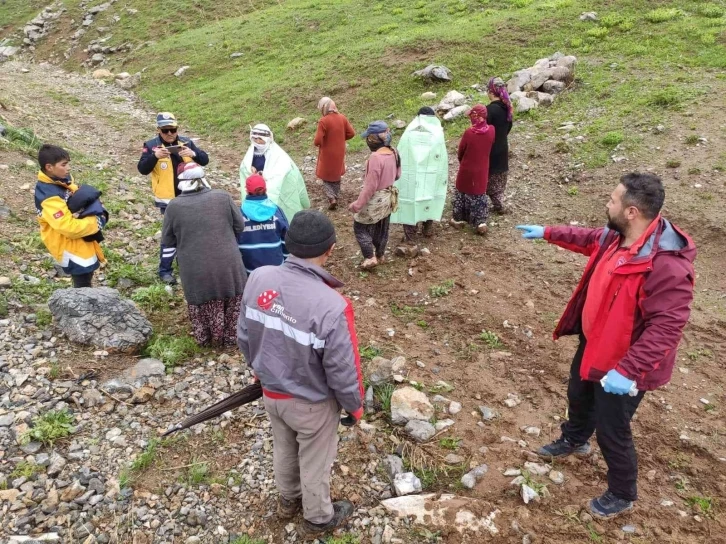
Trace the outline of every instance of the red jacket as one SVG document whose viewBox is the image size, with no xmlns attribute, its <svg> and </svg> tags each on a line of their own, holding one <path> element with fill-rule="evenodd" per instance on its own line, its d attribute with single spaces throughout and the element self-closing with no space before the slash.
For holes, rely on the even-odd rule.
<svg viewBox="0 0 726 544">
<path fill-rule="evenodd" d="M 472 128 L 468 128 L 464 133 L 459 144 L 457 156 L 460 164 L 456 179 L 456 188 L 459 192 L 470 195 L 481 195 L 486 193 L 488 183 L 490 154 L 495 137 L 495 127 L 489 124 L 489 129 L 483 134 L 475 133 Z"/>
<path fill-rule="evenodd" d="M 314 139 L 314 143 L 319 149 L 316 171 L 316 176 L 322 180 L 332 182 L 339 182 L 346 170 L 345 165 L 346 142 L 355 136 L 355 131 L 345 116 L 337 112 L 331 112 L 320 119 Z"/>
<path fill-rule="evenodd" d="M 688 235 L 666 220 L 658 216 L 639 240 L 631 246 L 630 259 L 616 266 L 607 286 L 601 309 L 588 338 L 580 369 L 582 380 L 599 381 L 609 370 L 614 369 L 636 382 L 639 390 L 653 390 L 669 382 L 676 356 L 676 350 L 689 317 L 695 279 L 693 264 L 696 254 L 695 245 Z M 545 240 L 561 247 L 590 256 L 584 273 L 554 332 L 554 338 L 581 333 L 581 317 L 590 279 L 596 265 L 603 256 L 617 249 L 621 241 L 620 234 L 607 228 L 592 229 L 568 227 L 546 227 Z"/>
</svg>

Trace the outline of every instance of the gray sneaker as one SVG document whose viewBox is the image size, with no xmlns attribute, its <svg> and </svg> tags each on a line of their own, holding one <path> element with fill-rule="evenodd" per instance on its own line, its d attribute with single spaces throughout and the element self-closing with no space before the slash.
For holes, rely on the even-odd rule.
<svg viewBox="0 0 726 544">
<path fill-rule="evenodd" d="M 588 457 L 591 453 L 591 447 L 588 442 L 578 445 L 572 444 L 565 437 L 560 437 L 559 439 L 540 448 L 536 453 L 541 457 L 551 459 L 565 457 L 573 454 L 579 457 Z"/>
<path fill-rule="evenodd" d="M 589 503 L 589 510 L 592 516 L 599 519 L 611 519 L 632 511 L 634 506 L 633 501 L 629 501 L 616 497 L 613 493 L 608 490 L 600 497 L 592 499 Z"/>
</svg>

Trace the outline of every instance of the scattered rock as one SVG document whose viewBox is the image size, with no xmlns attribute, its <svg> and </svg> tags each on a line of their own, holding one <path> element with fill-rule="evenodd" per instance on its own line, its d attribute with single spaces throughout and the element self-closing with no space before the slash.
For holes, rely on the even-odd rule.
<svg viewBox="0 0 726 544">
<path fill-rule="evenodd" d="M 488 467 L 486 464 L 482 464 L 473 469 L 467 473 L 461 478 L 461 482 L 463 486 L 469 489 L 473 489 L 478 481 L 480 481 L 488 471 Z"/>
<path fill-rule="evenodd" d="M 98 69 L 93 72 L 92 77 L 97 80 L 101 79 L 105 79 L 114 77 L 114 74 L 110 71 L 106 69 Z"/>
<path fill-rule="evenodd" d="M 131 90 L 135 88 L 140 84 L 141 80 L 141 74 L 142 73 L 138 72 L 131 76 L 122 78 L 118 77 L 115 80 L 115 84 L 119 87 L 125 90 Z"/>
<path fill-rule="evenodd" d="M 438 420 L 434 426 L 437 433 L 441 431 L 454 425 L 455 423 L 453 420 L 449 419 L 445 419 L 443 420 Z"/>
<path fill-rule="evenodd" d="M 498 417 L 498 413 L 494 410 L 489 407 L 485 406 L 478 406 L 482 416 L 482 419 L 486 421 L 490 421 Z"/>
<path fill-rule="evenodd" d="M 534 475 L 545 475 L 550 472 L 550 468 L 545 465 L 533 462 L 525 462 L 524 467 L 528 472 Z"/>
<path fill-rule="evenodd" d="M 597 21 L 598 17 L 596 12 L 583 12 L 578 18 L 582 21 Z"/>
<path fill-rule="evenodd" d="M 549 472 L 548 476 L 550 480 L 554 483 L 558 485 L 560 485 L 565 482 L 564 481 L 565 479 L 563 473 L 555 470 L 553 470 Z"/>
<path fill-rule="evenodd" d="M 406 473 L 400 473 L 395 475 L 393 483 L 394 489 L 397 496 L 402 496 L 420 492 L 422 488 L 420 479 L 412 472 L 408 472 Z"/>
<path fill-rule="evenodd" d="M 144 380 L 154 376 L 164 376 L 166 370 L 163 362 L 157 359 L 151 358 L 140 359 L 133 367 L 125 370 L 122 376 L 124 381 L 131 384 L 135 382 Z"/>
<path fill-rule="evenodd" d="M 451 401 L 448 408 L 448 413 L 452 415 L 456 415 L 457 414 L 462 410 L 462 406 L 461 403 L 455 401 Z"/>
<path fill-rule="evenodd" d="M 395 390 L 391 398 L 391 420 L 394 425 L 404 425 L 411 420 L 429 421 L 434 414 L 434 409 L 427 397 L 424 393 L 410 386 L 406 386 Z"/>
<path fill-rule="evenodd" d="M 428 91 L 430 92 L 425 92 L 420 95 L 421 100 L 427 100 L 427 101 L 436 99 L 437 95 L 436 93 L 432 92 Z"/>
<path fill-rule="evenodd" d="M 58 327 L 72 341 L 105 349 L 109 351 L 134 352 L 141 348 L 148 340 L 153 332 L 151 324 L 132 302 L 122 298 L 117 290 L 106 287 L 99 288 L 65 289 L 56 290 L 49 299 L 48 306 Z"/>
<path fill-rule="evenodd" d="M 451 453 L 446 455 L 445 459 L 445 463 L 449 465 L 458 465 L 462 464 L 465 460 L 465 458 L 461 456 L 456 454 Z"/>
<path fill-rule="evenodd" d="M 383 464 L 387 474 L 392 481 L 398 473 L 399 474 L 404 472 L 403 460 L 399 457 L 395 455 L 387 455 L 385 459 L 383 460 Z"/>
<path fill-rule="evenodd" d="M 105 56 L 101 53 L 97 53 L 93 55 L 92 56 L 90 60 L 92 64 L 97 65 L 103 63 L 105 59 Z"/>
<path fill-rule="evenodd" d="M 402 357 L 397 357 L 393 359 L 389 360 L 382 357 L 374 357 L 368 364 L 366 370 L 366 375 L 371 385 L 376 386 L 386 383 L 390 383 L 394 381 L 393 375 L 400 372 L 405 368 L 406 359 Z"/>
<path fill-rule="evenodd" d="M 455 107 L 449 111 L 444 115 L 443 119 L 447 121 L 453 120 L 468 114 L 471 109 L 470 105 L 463 105 Z"/>
<path fill-rule="evenodd" d="M 636 526 L 632 525 L 626 525 L 621 528 L 621 529 L 624 533 L 633 534 L 635 533 L 637 529 Z"/>
<path fill-rule="evenodd" d="M 408 435 L 418 442 L 426 442 L 436 434 L 436 431 L 434 426 L 426 421 L 416 420 L 409 420 L 404 429 Z"/>
<path fill-rule="evenodd" d="M 462 106 L 466 104 L 467 100 L 466 96 L 456 90 L 452 90 L 447 93 L 436 107 L 437 111 L 447 112 L 458 106 Z"/>
<path fill-rule="evenodd" d="M 473 512 L 482 512 L 491 508 L 485 503 L 476 499 L 472 499 L 449 494 L 443 494 L 439 496 L 435 494 L 427 494 L 423 495 L 412 495 L 387 499 L 380 503 L 389 513 L 399 517 L 413 518 L 414 523 L 424 525 L 428 527 L 451 528 L 453 526 L 458 532 L 471 531 L 475 532 L 484 531 L 496 536 L 499 532 L 493 521 L 500 511 L 494 509 L 486 516 L 477 515 Z"/>
<path fill-rule="evenodd" d="M 174 72 L 174 76 L 176 77 L 180 77 L 191 67 L 187 65 L 186 65 L 179 68 Z"/>
<path fill-rule="evenodd" d="M 527 504 L 532 501 L 539 499 L 539 494 L 532 488 L 526 484 L 522 484 L 520 490 L 520 494 L 525 504 Z"/>
<path fill-rule="evenodd" d="M 522 428 L 522 429 L 524 433 L 532 436 L 539 437 L 541 432 L 540 428 L 532 426 L 526 426 Z"/>
<path fill-rule="evenodd" d="M 442 65 L 435 65 L 431 64 L 421 70 L 416 71 L 411 75 L 430 81 L 444 81 L 446 82 L 451 81 L 452 77 L 451 71 L 446 67 Z"/>
<path fill-rule="evenodd" d="M 305 124 L 307 123 L 307 119 L 302 117 L 297 117 L 293 119 L 287 124 L 287 129 L 290 130 L 296 130 L 301 127 Z"/>
</svg>

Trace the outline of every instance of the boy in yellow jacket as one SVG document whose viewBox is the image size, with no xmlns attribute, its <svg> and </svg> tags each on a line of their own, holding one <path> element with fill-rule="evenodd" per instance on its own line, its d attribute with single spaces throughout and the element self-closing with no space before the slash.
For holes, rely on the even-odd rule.
<svg viewBox="0 0 726 544">
<path fill-rule="evenodd" d="M 71 275 L 74 288 L 91 287 L 93 273 L 105 260 L 99 242 L 85 240 L 84 237 L 96 234 L 105 226 L 106 219 L 102 216 L 75 217 L 68 207 L 67 201 L 78 189 L 70 173 L 70 154 L 58 146 L 44 145 L 39 149 L 38 160 L 40 169 L 35 190 L 35 205 L 40 227 L 41 239 L 52 256 L 62 267 L 64 272 Z"/>
</svg>

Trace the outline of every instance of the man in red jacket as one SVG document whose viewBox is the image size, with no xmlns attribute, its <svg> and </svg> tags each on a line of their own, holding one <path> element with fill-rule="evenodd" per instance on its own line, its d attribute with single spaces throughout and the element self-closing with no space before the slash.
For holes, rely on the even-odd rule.
<svg viewBox="0 0 726 544">
<path fill-rule="evenodd" d="M 631 432 L 630 422 L 645 393 L 667 384 L 670 380 L 682 331 L 688 320 L 693 297 L 695 246 L 689 236 L 660 215 L 665 196 L 661 179 L 652 174 L 631 173 L 622 177 L 607 205 L 608 227 L 595 229 L 567 227 L 518 226 L 526 239 L 544 238 L 549 242 L 590 257 L 583 275 L 554 333 L 554 338 L 578 333 L 581 341 L 572 363 L 568 388 L 569 419 L 561 425 L 562 437 L 541 448 L 537 454 L 547 458 L 563 457 L 572 454 L 586 457 L 590 452 L 589 439 L 596 430 L 598 444 L 608 467 L 608 491 L 589 502 L 591 515 L 601 519 L 611 518 L 631 510 L 637 497 L 637 458 Z"/>
</svg>

